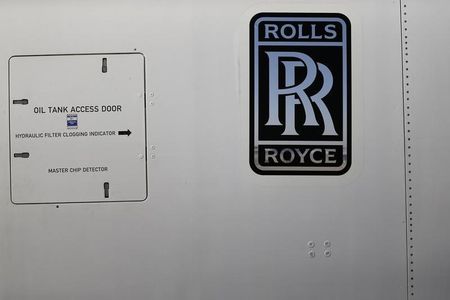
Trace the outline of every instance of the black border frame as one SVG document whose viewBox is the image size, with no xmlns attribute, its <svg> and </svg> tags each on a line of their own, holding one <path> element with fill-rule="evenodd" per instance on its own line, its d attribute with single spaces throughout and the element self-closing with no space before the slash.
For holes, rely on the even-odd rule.
<svg viewBox="0 0 450 300">
<path fill-rule="evenodd" d="M 343 175 L 350 169 L 352 161 L 352 132 L 351 128 L 352 112 L 351 102 L 352 104 L 351 75 L 351 22 L 343 13 L 314 13 L 280 12 L 262 12 L 253 16 L 250 21 L 249 58 L 249 65 L 250 69 L 249 76 L 249 95 L 250 99 L 249 104 L 249 118 L 250 122 L 249 143 L 249 163 L 252 170 L 259 175 L 326 175 Z M 344 169 L 337 171 L 294 171 L 282 170 L 284 171 L 261 170 L 255 165 L 254 160 L 255 156 L 254 141 L 254 75 L 254 25 L 256 21 L 263 17 L 331 17 L 338 18 L 345 22 L 347 34 L 347 108 L 347 163 Z"/>
</svg>

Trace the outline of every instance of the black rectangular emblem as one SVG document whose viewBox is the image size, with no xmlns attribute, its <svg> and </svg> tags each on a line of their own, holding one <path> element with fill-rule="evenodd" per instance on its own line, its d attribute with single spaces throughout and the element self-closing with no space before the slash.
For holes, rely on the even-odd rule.
<svg viewBox="0 0 450 300">
<path fill-rule="evenodd" d="M 342 175 L 350 168 L 351 162 L 351 40 L 350 21 L 344 15 L 336 13 L 260 13 L 253 17 L 250 23 L 250 165 L 256 173 L 264 175 Z"/>
</svg>

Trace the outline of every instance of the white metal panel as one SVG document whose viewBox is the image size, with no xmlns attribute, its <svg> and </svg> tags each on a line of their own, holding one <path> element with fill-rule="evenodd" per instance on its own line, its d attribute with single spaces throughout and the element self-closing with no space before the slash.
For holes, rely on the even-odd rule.
<svg viewBox="0 0 450 300">
<path fill-rule="evenodd" d="M 15 203 L 49 203 L 111 201 L 137 201 L 146 199 L 147 184 L 146 173 L 144 62 L 142 54 L 65 55 L 27 56 L 12 57 L 9 61 L 9 96 L 11 167 L 11 200 Z M 26 152 L 27 158 L 18 156 Z"/>
<path fill-rule="evenodd" d="M 399 3 L 395 1 L 305 1 L 256 5 L 254 1 L 204 1 L 190 2 L 142 1 L 128 2 L 98 1 L 86 3 L 67 1 L 51 2 L 3 2 L 0 11 L 0 35 L 5 42 L 0 49 L 0 69 L 7 70 L 7 59 L 13 54 L 52 53 L 121 52 L 138 51 L 147 57 L 148 117 L 149 166 L 149 201 L 134 203 L 17 206 L 9 202 L 7 95 L 6 88 L 0 91 L 0 109 L 2 124 L 0 131 L 1 155 L 0 184 L 1 239 L 0 248 L 0 279 L 2 300 L 105 299 L 158 299 L 165 300 L 256 299 L 261 300 L 284 299 L 406 299 L 406 280 L 403 148 Z M 353 113 L 352 127 L 353 155 L 352 167 L 346 175 L 333 177 L 309 176 L 259 176 L 249 167 L 248 29 L 250 17 L 261 11 L 334 12 L 344 13 L 352 23 Z M 324 256 L 326 240 L 331 242 L 331 257 Z M 315 258 L 310 258 L 308 241 L 314 241 Z M 0 82 L 7 86 L 7 71 L 0 73 Z"/>
<path fill-rule="evenodd" d="M 450 164 L 449 151 L 449 135 L 450 120 L 448 116 L 450 105 L 448 93 L 450 60 L 450 25 L 448 21 L 450 6 L 449 1 L 415 1 L 410 0 L 402 2 L 403 24 L 403 51 L 405 90 L 406 152 L 408 211 L 409 293 L 411 299 L 431 299 L 442 300 L 450 298 L 450 262 L 448 253 L 450 248 L 450 200 L 448 188 L 450 184 L 449 169 Z"/>
</svg>

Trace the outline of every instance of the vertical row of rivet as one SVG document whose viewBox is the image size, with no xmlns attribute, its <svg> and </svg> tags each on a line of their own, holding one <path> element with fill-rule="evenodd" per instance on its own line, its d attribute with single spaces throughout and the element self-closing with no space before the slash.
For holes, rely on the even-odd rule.
<svg viewBox="0 0 450 300">
<path fill-rule="evenodd" d="M 413 225 L 413 208 L 412 165 L 411 114 L 411 105 L 410 80 L 409 58 L 408 57 L 409 52 L 408 37 L 408 27 L 407 0 L 400 0 L 401 10 L 401 32 L 402 40 L 403 92 L 404 120 L 405 158 L 405 180 L 406 196 L 407 240 L 407 265 L 408 299 L 412 296 L 414 296 L 414 268 Z"/>
</svg>

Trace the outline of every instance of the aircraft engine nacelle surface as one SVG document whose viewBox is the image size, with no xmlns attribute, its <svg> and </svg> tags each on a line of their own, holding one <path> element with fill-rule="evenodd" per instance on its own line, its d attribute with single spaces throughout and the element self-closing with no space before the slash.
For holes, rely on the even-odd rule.
<svg viewBox="0 0 450 300">
<path fill-rule="evenodd" d="M 449 135 L 450 4 L 446 1 L 394 0 L 200 1 L 17 1 L 5 0 L 0 3 L 0 218 L 0 300 L 58 300 L 62 299 L 129 300 L 309 300 L 450 299 L 450 176 Z"/>
</svg>

